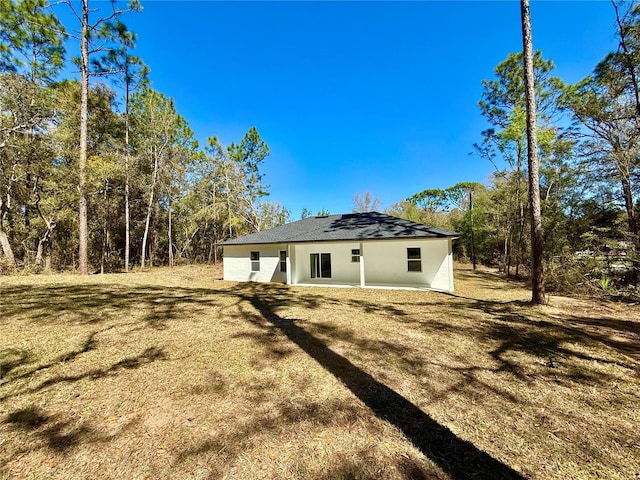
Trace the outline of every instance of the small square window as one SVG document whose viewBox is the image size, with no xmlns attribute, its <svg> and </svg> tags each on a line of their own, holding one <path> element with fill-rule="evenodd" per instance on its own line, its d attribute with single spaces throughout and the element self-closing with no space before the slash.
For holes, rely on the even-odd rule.
<svg viewBox="0 0 640 480">
<path fill-rule="evenodd" d="M 411 272 L 421 272 L 421 261 L 419 260 L 409 260 L 408 263 L 408 271 Z"/>
<path fill-rule="evenodd" d="M 421 257 L 421 248 L 407 248 L 407 266 L 409 272 L 422 272 Z"/>
<path fill-rule="evenodd" d="M 257 251 L 250 252 L 251 267 L 251 271 L 255 272 L 260 271 L 260 253 Z"/>
<path fill-rule="evenodd" d="M 360 249 L 352 249 L 351 252 L 352 257 L 351 260 L 354 263 L 359 263 L 360 261 Z"/>
</svg>

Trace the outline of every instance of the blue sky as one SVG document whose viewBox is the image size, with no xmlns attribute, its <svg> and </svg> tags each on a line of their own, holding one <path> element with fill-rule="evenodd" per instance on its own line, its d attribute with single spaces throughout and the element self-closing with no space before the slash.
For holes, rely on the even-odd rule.
<svg viewBox="0 0 640 480">
<path fill-rule="evenodd" d="M 272 151 L 262 168 L 271 187 L 269 200 L 281 202 L 297 220 L 303 208 L 341 213 L 352 211 L 354 193 L 368 190 L 386 206 L 428 188 L 445 188 L 461 181 L 487 181 L 493 167 L 489 163 L 469 154 L 487 126 L 476 107 L 482 91 L 481 80 L 492 78 L 494 68 L 510 53 L 521 50 L 519 1 L 431 2 L 267 2 L 143 1 L 144 12 L 125 17 L 124 22 L 139 35 L 137 52 L 150 67 L 153 88 L 175 99 L 177 110 L 186 118 L 201 144 L 216 133 L 224 144 L 240 140 L 249 127 L 255 126 Z M 531 7 L 534 46 L 557 64 L 556 74 L 570 83 L 588 75 L 598 61 L 616 47 L 613 9 L 608 1 L 573 2 L 533 1 Z"/>
</svg>

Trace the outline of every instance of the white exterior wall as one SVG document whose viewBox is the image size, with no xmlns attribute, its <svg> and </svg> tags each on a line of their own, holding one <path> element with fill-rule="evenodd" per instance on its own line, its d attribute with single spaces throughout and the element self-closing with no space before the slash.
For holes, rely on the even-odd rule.
<svg viewBox="0 0 640 480">
<path fill-rule="evenodd" d="M 299 244 L 291 246 L 291 262 L 296 265 L 292 272 L 292 283 L 327 284 L 327 283 L 338 284 L 350 284 L 359 285 L 360 279 L 360 266 L 359 262 L 352 262 L 351 250 L 360 248 L 360 242 L 318 242 L 320 243 Z M 331 254 L 331 263 L 332 277 L 328 279 L 322 278 L 311 278 L 310 257 L 311 253 L 327 253 Z"/>
<path fill-rule="evenodd" d="M 275 282 L 286 283 L 286 273 L 280 271 L 279 251 L 288 249 L 286 245 L 228 245 L 224 247 L 223 260 L 223 280 L 238 281 Z M 260 271 L 255 272 L 251 271 L 251 266 L 250 253 L 256 251 L 260 252 Z"/>
<path fill-rule="evenodd" d="M 366 286 L 419 286 L 445 291 L 453 291 L 452 239 L 448 238 L 440 239 L 390 240 L 372 240 L 360 242 L 329 242 L 307 243 L 292 245 L 258 245 L 224 246 L 224 280 L 239 281 L 278 282 L 287 283 L 287 274 L 280 271 L 279 251 L 289 251 L 290 280 L 292 284 L 319 284 L 360 285 L 360 263 L 351 261 L 351 249 L 360 249 L 363 257 Z M 331 253 L 332 278 L 310 278 L 310 253 Z M 408 272 L 407 248 L 420 248 L 422 272 Z M 251 272 L 250 251 L 260 251 L 260 272 Z"/>
<path fill-rule="evenodd" d="M 366 285 L 420 285 L 439 290 L 449 291 L 453 290 L 452 279 L 452 264 L 450 252 L 451 239 L 429 239 L 370 241 L 364 242 L 363 254 L 365 261 Z M 408 272 L 407 248 L 421 248 L 421 272 Z"/>
</svg>

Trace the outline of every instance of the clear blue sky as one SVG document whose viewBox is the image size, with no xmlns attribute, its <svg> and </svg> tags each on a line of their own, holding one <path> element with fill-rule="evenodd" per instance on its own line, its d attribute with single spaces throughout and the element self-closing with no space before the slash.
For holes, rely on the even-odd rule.
<svg viewBox="0 0 640 480">
<path fill-rule="evenodd" d="M 299 218 L 302 208 L 343 213 L 352 210 L 354 193 L 369 190 L 385 207 L 426 188 L 444 188 L 461 181 L 487 181 L 493 166 L 470 153 L 486 125 L 478 110 L 482 79 L 492 78 L 494 67 L 510 53 L 521 50 L 520 13 L 518 1 L 486 2 L 271 2 L 143 1 L 144 12 L 125 17 L 124 22 L 139 35 L 137 52 L 151 68 L 152 87 L 175 99 L 178 111 L 186 118 L 201 144 L 216 133 L 224 144 L 240 140 L 250 126 L 256 126 L 272 153 L 262 166 L 271 194 L 268 200 L 278 201 L 291 210 L 293 219 Z M 588 75 L 598 61 L 616 47 L 613 9 L 608 1 L 571 2 L 533 1 L 531 7 L 534 46 L 557 64 L 556 74 L 570 83 Z"/>
</svg>

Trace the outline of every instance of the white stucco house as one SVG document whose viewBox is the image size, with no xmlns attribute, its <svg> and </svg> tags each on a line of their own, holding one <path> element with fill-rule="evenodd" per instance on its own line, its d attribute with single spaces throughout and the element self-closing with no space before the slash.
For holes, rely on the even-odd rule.
<svg viewBox="0 0 640 480">
<path fill-rule="evenodd" d="M 450 292 L 454 291 L 452 252 L 452 240 L 458 237 L 457 233 L 449 232 L 418 223 L 375 212 L 310 217 L 271 229 L 229 240 L 223 243 L 223 280 L 238 281 L 278 282 L 294 285 L 322 285 L 400 288 L 406 287 L 423 288 Z"/>
</svg>

